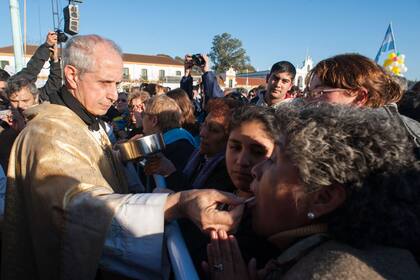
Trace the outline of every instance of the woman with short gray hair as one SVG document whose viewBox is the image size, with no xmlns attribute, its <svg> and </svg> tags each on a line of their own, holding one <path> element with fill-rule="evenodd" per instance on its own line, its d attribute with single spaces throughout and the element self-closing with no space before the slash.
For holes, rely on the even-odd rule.
<svg viewBox="0 0 420 280">
<path fill-rule="evenodd" d="M 420 250 L 420 164 L 412 153 L 413 143 L 405 135 L 405 131 L 396 120 L 388 118 L 376 110 L 331 105 L 324 103 L 298 107 L 283 107 L 278 110 L 282 130 L 272 157 L 253 168 L 254 179 L 251 188 L 255 195 L 255 204 L 253 208 L 253 228 L 259 234 L 267 238 L 281 253 L 277 259 L 269 264 L 259 275 L 261 279 L 359 279 L 420 279 L 420 269 L 414 257 Z M 208 253 L 213 279 L 223 275 L 222 279 L 248 279 L 249 274 L 240 256 L 235 238 L 221 231 L 212 233 L 212 241 Z"/>
</svg>

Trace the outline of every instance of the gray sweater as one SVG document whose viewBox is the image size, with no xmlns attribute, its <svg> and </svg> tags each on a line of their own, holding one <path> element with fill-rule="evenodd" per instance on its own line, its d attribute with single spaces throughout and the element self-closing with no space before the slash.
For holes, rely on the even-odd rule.
<svg viewBox="0 0 420 280">
<path fill-rule="evenodd" d="M 401 249 L 388 247 L 375 246 L 367 250 L 360 250 L 335 241 L 328 241 L 317 247 L 304 256 L 283 275 L 282 279 L 350 279 L 348 280 L 373 279 L 420 279 L 420 269 L 413 256 L 409 251 Z"/>
</svg>

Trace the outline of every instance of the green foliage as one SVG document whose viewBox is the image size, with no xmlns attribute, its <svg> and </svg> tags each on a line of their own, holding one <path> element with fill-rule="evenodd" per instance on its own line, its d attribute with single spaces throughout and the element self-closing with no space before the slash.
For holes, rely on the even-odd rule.
<svg viewBox="0 0 420 280">
<path fill-rule="evenodd" d="M 240 73 L 251 73 L 256 72 L 256 69 L 250 64 L 246 64 L 244 68 L 240 70 L 239 74 Z"/>
<path fill-rule="evenodd" d="M 173 58 L 169 55 L 165 54 L 158 54 L 155 56 L 160 56 L 169 58 Z"/>
<path fill-rule="evenodd" d="M 250 66 L 253 68 L 250 64 L 250 58 L 246 54 L 246 50 L 242 47 L 242 43 L 239 39 L 233 38 L 229 33 L 224 33 L 220 35 L 216 35 L 213 39 L 211 51 L 209 56 L 213 64 L 213 70 L 217 73 L 222 73 L 226 71 L 232 66 L 236 71 L 242 72 L 246 71 L 246 68 Z"/>
<path fill-rule="evenodd" d="M 183 64 L 184 64 L 184 58 L 182 58 L 179 56 L 175 56 L 174 59 L 175 60 Z"/>
</svg>

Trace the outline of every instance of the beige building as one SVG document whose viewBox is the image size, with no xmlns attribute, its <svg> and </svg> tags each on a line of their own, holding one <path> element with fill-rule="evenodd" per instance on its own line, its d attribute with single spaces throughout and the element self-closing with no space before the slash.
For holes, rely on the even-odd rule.
<svg viewBox="0 0 420 280">
<path fill-rule="evenodd" d="M 235 70 L 231 67 L 226 73 L 221 75 L 224 81 L 224 89 L 229 88 L 244 88 L 248 90 L 248 91 L 252 89 L 261 85 L 266 85 L 266 81 L 265 77 L 255 76 L 247 76 L 237 75 Z"/>
<path fill-rule="evenodd" d="M 123 53 L 124 67 L 124 74 L 122 86 L 125 89 L 143 82 L 158 83 L 166 87 L 174 88 L 179 87 L 180 80 L 184 74 L 184 67 L 182 63 L 168 56 L 160 55 L 144 55 Z M 15 73 L 15 68 L 13 46 L 0 47 L 0 68 L 6 70 L 11 74 Z M 47 61 L 38 78 L 37 83 L 39 87 L 47 80 L 49 73 L 49 64 Z M 25 63 L 27 63 L 36 50 L 38 46 L 28 45 L 25 57 Z"/>
</svg>

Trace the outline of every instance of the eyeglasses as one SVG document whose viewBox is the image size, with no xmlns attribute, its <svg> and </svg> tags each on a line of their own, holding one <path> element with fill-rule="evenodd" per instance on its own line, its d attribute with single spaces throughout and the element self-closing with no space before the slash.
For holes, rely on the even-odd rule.
<svg viewBox="0 0 420 280">
<path fill-rule="evenodd" d="M 309 89 L 307 86 L 303 92 L 303 97 L 306 98 L 312 98 L 319 97 L 326 94 L 333 92 L 339 92 L 348 93 L 348 91 L 347 89 L 337 88 L 316 88 L 312 90 L 309 90 Z"/>
<path fill-rule="evenodd" d="M 134 104 L 132 104 L 128 106 L 130 108 L 128 109 L 134 110 L 132 109 L 139 110 L 144 108 L 144 104 L 142 103 L 140 104 L 132 105 Z"/>
<path fill-rule="evenodd" d="M 120 103 L 126 103 L 127 101 L 127 99 L 117 99 L 117 101 L 115 102 Z"/>
</svg>

